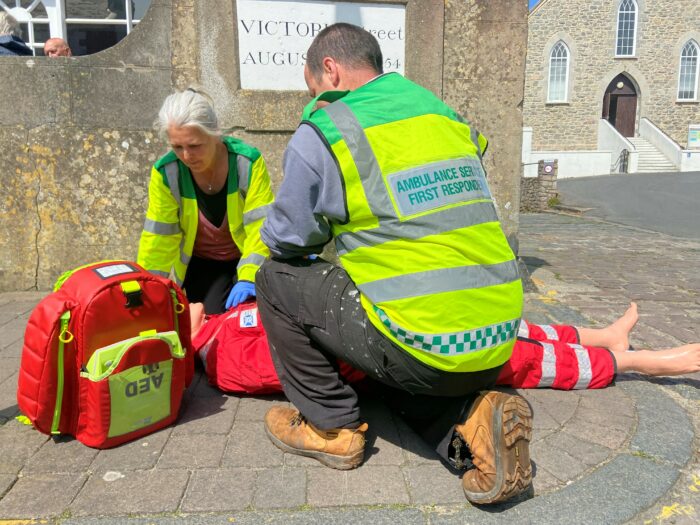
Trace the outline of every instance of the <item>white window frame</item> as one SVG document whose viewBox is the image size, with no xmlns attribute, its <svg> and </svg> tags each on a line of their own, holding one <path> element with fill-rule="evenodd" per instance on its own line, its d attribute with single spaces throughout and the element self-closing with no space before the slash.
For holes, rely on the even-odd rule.
<svg viewBox="0 0 700 525">
<path fill-rule="evenodd" d="M 677 91 L 677 101 L 682 102 L 694 102 L 698 101 L 698 86 L 700 75 L 700 44 L 693 39 L 689 39 L 683 46 L 681 50 L 679 64 L 678 88 Z M 681 98 L 681 84 L 683 69 L 683 60 L 685 51 L 689 46 L 695 49 L 695 65 L 693 95 L 691 98 Z"/>
<path fill-rule="evenodd" d="M 97 18 L 66 18 L 65 0 L 34 0 L 27 8 L 21 7 L 21 0 L 15 0 L 11 2 L 7 0 L 0 0 L 0 8 L 8 12 L 17 19 L 20 24 L 27 24 L 28 29 L 25 41 L 36 57 L 36 49 L 43 49 L 44 43 L 35 41 L 34 34 L 34 24 L 49 24 L 50 38 L 59 37 L 67 40 L 69 24 L 115 25 L 125 25 L 127 36 L 133 28 L 141 20 L 133 19 L 131 0 L 124 0 L 126 15 L 124 19 Z M 47 17 L 33 17 L 32 12 L 42 3 L 47 13 Z M 14 3 L 14 7 L 9 7 L 10 3 Z"/>
<path fill-rule="evenodd" d="M 562 40 L 558 40 L 552 47 L 549 54 L 547 76 L 548 80 L 547 97 L 547 103 L 552 103 L 552 104 L 568 102 L 569 76 L 570 72 L 571 54 L 570 50 L 566 43 Z M 566 54 L 565 61 L 564 86 L 563 93 L 563 98 L 559 99 L 552 99 L 552 62 L 555 57 L 553 56 L 558 47 L 562 47 Z M 557 57 L 555 58 L 559 59 L 562 57 Z"/>
<path fill-rule="evenodd" d="M 636 57 L 636 45 L 638 33 L 639 6 L 636 0 L 623 0 L 618 4 L 617 15 L 617 19 L 615 31 L 615 58 L 623 58 Z M 630 1 L 634 9 L 634 16 L 632 34 L 632 49 L 630 54 L 618 54 L 618 45 L 620 41 L 620 16 L 623 6 L 626 3 Z M 626 14 L 629 11 L 625 11 Z"/>
</svg>

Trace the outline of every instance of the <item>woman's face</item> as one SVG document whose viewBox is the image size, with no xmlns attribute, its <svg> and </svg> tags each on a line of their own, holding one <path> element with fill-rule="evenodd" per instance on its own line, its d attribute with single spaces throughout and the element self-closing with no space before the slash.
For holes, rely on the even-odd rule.
<svg viewBox="0 0 700 525">
<path fill-rule="evenodd" d="M 180 160 L 193 171 L 200 172 L 213 169 L 216 157 L 216 151 L 217 145 L 220 141 L 218 137 L 213 136 L 205 132 L 200 128 L 196 126 L 178 126 L 172 125 L 168 127 L 167 132 L 169 143 L 179 160 Z"/>
</svg>

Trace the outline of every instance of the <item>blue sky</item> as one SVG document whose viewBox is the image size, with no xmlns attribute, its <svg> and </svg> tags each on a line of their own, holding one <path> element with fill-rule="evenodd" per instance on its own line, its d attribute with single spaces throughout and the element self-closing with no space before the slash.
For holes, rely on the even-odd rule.
<svg viewBox="0 0 700 525">
<path fill-rule="evenodd" d="M 532 9 L 539 1 L 540 0 L 529 0 L 529 8 Z"/>
</svg>

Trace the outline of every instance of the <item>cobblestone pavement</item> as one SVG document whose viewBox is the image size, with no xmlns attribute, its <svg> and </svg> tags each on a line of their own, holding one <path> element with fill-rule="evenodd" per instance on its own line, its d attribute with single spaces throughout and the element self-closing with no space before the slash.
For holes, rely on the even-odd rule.
<svg viewBox="0 0 700 525">
<path fill-rule="evenodd" d="M 93 450 L 68 437 L 54 441 L 13 419 L 17 412 L 15 393 L 24 326 L 31 310 L 44 293 L 0 293 L 0 519 L 44 519 L 64 523 L 325 523 L 331 521 L 339 523 L 488 523 L 508 520 L 514 523 L 697 523 L 700 519 L 700 458 L 697 451 L 700 432 L 700 375 L 650 380 L 634 375 L 621 376 L 613 387 L 595 391 L 564 392 L 549 390 L 523 391 L 535 410 L 535 430 L 531 450 L 536 470 L 533 493 L 507 505 L 489 509 L 472 508 L 464 499 L 458 477 L 451 474 L 402 422 L 370 398 L 361 407 L 371 429 L 366 462 L 360 469 L 344 472 L 328 469 L 312 460 L 282 453 L 265 438 L 261 420 L 268 406 L 284 398 L 226 396 L 210 388 L 200 373 L 187 393 L 180 420 L 172 427 L 112 450 Z M 577 217 L 541 213 L 521 216 L 520 254 L 532 277 L 526 298 L 526 316 L 530 321 L 604 325 L 618 316 L 632 299 L 639 303 L 641 317 L 632 342 L 635 347 L 663 347 L 700 340 L 700 243 Z"/>
</svg>

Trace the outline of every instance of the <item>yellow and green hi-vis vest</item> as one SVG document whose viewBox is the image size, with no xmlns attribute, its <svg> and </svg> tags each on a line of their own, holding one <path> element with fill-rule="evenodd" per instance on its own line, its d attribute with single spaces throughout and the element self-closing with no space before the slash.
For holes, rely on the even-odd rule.
<svg viewBox="0 0 700 525">
<path fill-rule="evenodd" d="M 316 99 L 304 110 L 303 122 L 314 126 L 325 139 L 341 170 L 349 221 L 331 224 L 339 259 L 360 292 L 360 300 L 374 326 L 417 359 L 437 369 L 454 372 L 478 371 L 500 366 L 510 357 L 522 314 L 523 292 L 515 258 L 500 225 L 481 163 L 481 155 L 488 142 L 463 119 L 429 91 L 395 73 L 380 76 L 354 91 L 323 93 L 319 98 L 333 103 L 314 111 Z"/>
<path fill-rule="evenodd" d="M 137 263 L 149 271 L 167 278 L 172 274 L 176 283 L 182 286 L 193 253 L 199 218 L 199 213 L 193 180 L 188 168 L 171 151 L 156 162 L 152 169 L 149 190 L 149 203 L 138 252 Z M 229 172 L 227 182 L 227 210 L 228 226 L 233 240 L 241 253 L 241 257 L 237 265 L 237 276 L 239 280 L 255 281 L 255 274 L 260 266 L 269 255 L 269 250 L 260 237 L 260 229 L 264 221 L 267 210 L 274 199 L 271 189 L 269 177 L 263 158 L 258 150 L 233 137 L 225 136 L 221 138 L 229 153 Z"/>
</svg>

